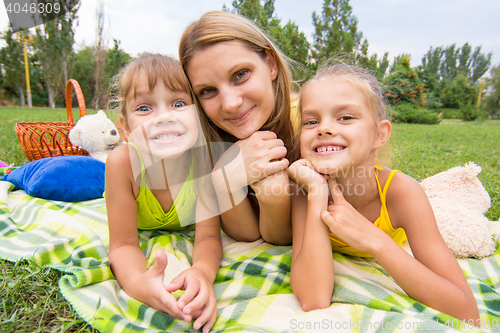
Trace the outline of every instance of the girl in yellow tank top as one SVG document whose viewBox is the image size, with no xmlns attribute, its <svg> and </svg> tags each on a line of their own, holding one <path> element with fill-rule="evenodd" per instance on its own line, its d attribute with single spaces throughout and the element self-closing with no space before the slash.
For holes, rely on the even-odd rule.
<svg viewBox="0 0 500 333">
<path fill-rule="evenodd" d="M 292 164 L 289 169 L 290 178 L 297 184 L 298 195 L 292 196 L 293 252 L 290 280 L 291 286 L 305 311 L 330 307 L 334 290 L 334 263 L 331 250 L 354 256 L 373 257 L 401 287 L 407 295 L 428 306 L 462 320 L 471 320 L 477 324 L 479 319 L 478 308 L 470 288 L 456 260 L 441 237 L 427 196 L 417 181 L 406 175 L 376 164 L 377 153 L 388 141 L 392 127 L 387 119 L 383 97 L 377 80 L 365 70 L 355 66 L 338 64 L 325 67 L 301 88 L 299 107 L 301 116 L 300 139 L 300 149 L 301 159 Z M 407 237 L 414 257 L 406 252 L 400 245 Z"/>
</svg>

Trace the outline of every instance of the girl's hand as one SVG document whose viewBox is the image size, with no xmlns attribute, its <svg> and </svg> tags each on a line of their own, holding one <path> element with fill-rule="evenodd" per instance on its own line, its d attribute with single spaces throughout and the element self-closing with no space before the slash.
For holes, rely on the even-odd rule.
<svg viewBox="0 0 500 333">
<path fill-rule="evenodd" d="M 163 281 L 165 268 L 167 267 L 167 257 L 163 250 L 158 250 L 156 254 L 156 261 L 152 267 L 145 272 L 141 284 L 147 289 L 137 297 L 133 297 L 157 310 L 168 314 L 176 318 L 190 322 L 193 318 L 188 314 L 183 313 L 181 309 L 179 309 L 177 300 L 165 286 Z"/>
<path fill-rule="evenodd" d="M 308 193 L 313 193 L 322 190 L 327 186 L 327 182 L 328 176 L 321 175 L 315 170 L 312 164 L 309 160 L 305 159 L 300 159 L 295 162 L 289 167 L 288 171 L 290 179 L 299 185 L 300 188 L 304 188 Z"/>
<path fill-rule="evenodd" d="M 193 318 L 197 318 L 193 324 L 193 328 L 197 330 L 203 326 L 203 332 L 206 333 L 213 327 L 217 317 L 217 307 L 215 295 L 212 284 L 208 280 L 207 276 L 197 267 L 191 267 L 180 274 L 166 287 L 166 291 L 173 292 L 180 289 L 185 291 L 179 299 L 177 304 L 178 308 L 186 316 L 190 316 Z"/>
<path fill-rule="evenodd" d="M 330 231 L 347 243 L 351 246 L 361 251 L 370 252 L 369 246 L 377 236 L 383 237 L 387 236 L 382 230 L 378 228 L 357 211 L 350 203 L 346 201 L 339 187 L 338 187 L 335 179 L 332 176 L 328 181 L 332 198 L 334 202 L 330 202 L 328 209 L 321 212 L 321 218 L 325 224 L 329 227 Z"/>
<path fill-rule="evenodd" d="M 224 168 L 227 176 L 231 178 L 228 180 L 231 187 L 241 188 L 259 181 L 268 176 L 287 168 L 289 163 L 285 157 L 287 150 L 282 140 L 278 139 L 275 133 L 270 131 L 257 131 L 247 138 L 236 142 L 240 152 L 236 152 L 231 148 L 222 155 L 217 164 L 215 169 Z M 235 153 L 239 153 L 241 158 L 235 157 Z"/>
</svg>

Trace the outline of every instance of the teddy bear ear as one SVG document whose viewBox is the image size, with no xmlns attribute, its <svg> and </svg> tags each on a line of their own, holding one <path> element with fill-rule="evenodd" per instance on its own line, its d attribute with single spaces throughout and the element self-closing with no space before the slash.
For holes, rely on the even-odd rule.
<svg viewBox="0 0 500 333">
<path fill-rule="evenodd" d="M 72 144 L 76 146 L 80 146 L 81 144 L 80 136 L 81 132 L 82 131 L 78 128 L 73 128 L 69 133 L 69 139 Z"/>
</svg>

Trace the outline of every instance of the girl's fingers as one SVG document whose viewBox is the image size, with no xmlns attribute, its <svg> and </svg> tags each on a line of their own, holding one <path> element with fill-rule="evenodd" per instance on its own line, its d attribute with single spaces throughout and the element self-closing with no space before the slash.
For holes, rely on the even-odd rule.
<svg viewBox="0 0 500 333">
<path fill-rule="evenodd" d="M 196 291 L 196 294 L 194 298 L 186 299 L 188 298 L 184 299 L 183 298 L 186 293 L 185 291 L 184 295 L 178 300 L 184 302 L 184 304 L 189 303 L 183 308 L 184 313 L 189 314 L 190 314 L 201 308 L 206 305 L 209 300 L 210 296 L 209 290 L 208 292 L 205 288 L 200 288 L 200 289 Z"/>
<path fill-rule="evenodd" d="M 192 317 L 183 313 L 177 306 L 177 301 L 174 296 L 167 292 L 160 291 L 158 296 L 160 303 L 160 305 L 157 310 L 167 313 L 176 318 L 187 321 L 191 321 Z"/>
<path fill-rule="evenodd" d="M 156 260 L 152 268 L 154 271 L 156 276 L 160 274 L 163 275 L 168 263 L 168 261 L 166 253 L 162 250 L 158 250 L 156 253 Z"/>
<path fill-rule="evenodd" d="M 197 329 L 201 328 L 201 326 L 205 325 L 203 331 L 206 332 L 211 329 L 215 321 L 217 314 L 216 302 L 214 300 L 213 302 L 209 302 L 206 307 L 203 311 L 201 315 L 197 318 L 193 324 L 193 328 Z"/>
<path fill-rule="evenodd" d="M 203 333 L 208 333 L 215 323 L 215 322 L 217 318 L 217 311 L 214 311 L 211 318 L 210 319 L 205 325 L 203 328 Z"/>
</svg>

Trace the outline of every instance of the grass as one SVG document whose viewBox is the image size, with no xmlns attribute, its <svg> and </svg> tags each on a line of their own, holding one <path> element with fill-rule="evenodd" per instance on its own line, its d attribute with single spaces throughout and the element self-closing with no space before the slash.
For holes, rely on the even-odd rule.
<svg viewBox="0 0 500 333">
<path fill-rule="evenodd" d="M 437 125 L 394 124 L 391 140 L 393 156 L 391 167 L 402 171 L 420 181 L 425 178 L 458 165 L 473 161 L 483 168 L 479 178 L 492 198 L 492 206 L 486 216 L 491 220 L 498 220 L 500 213 L 500 156 L 497 152 L 500 141 L 500 121 L 489 120 L 469 123 L 453 119 L 446 119 Z M 61 276 L 59 272 L 46 268 L 39 268 L 28 262 L 14 263 L 0 260 L 0 332 L 18 331 L 23 332 L 96 332 L 80 319 L 59 293 L 57 282 Z M 33 109 L 0 107 L 0 160 L 19 166 L 28 162 L 21 148 L 14 130 L 14 123 L 28 121 L 67 121 L 65 109 Z M 75 121 L 80 117 L 75 112 Z"/>
</svg>

